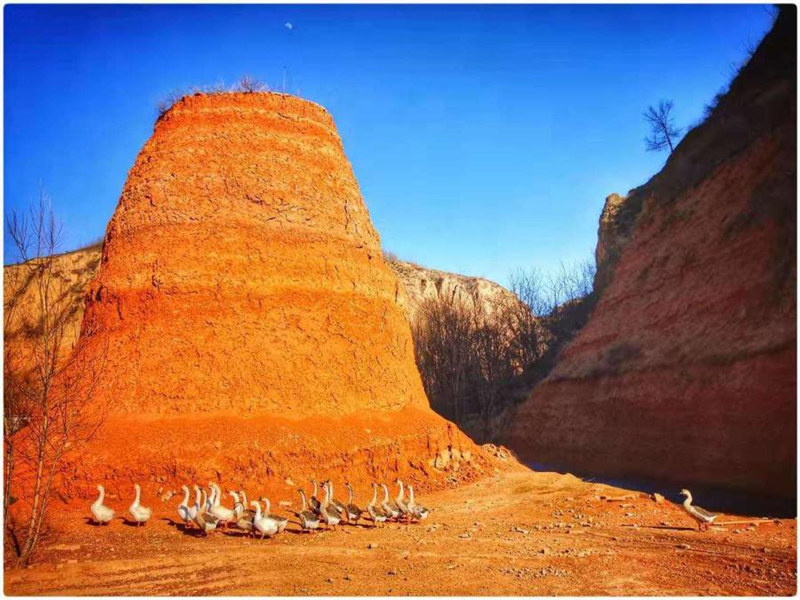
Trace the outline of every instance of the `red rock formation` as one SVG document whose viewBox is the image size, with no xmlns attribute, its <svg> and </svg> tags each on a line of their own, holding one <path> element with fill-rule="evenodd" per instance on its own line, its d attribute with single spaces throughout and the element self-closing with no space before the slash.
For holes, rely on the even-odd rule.
<svg viewBox="0 0 800 600">
<path fill-rule="evenodd" d="M 95 397 L 110 410 L 99 438 L 81 460 L 72 460 L 70 481 L 81 485 L 99 477 L 126 482 L 136 478 L 177 481 L 214 475 L 227 481 L 302 482 L 307 475 L 347 477 L 356 480 L 396 471 L 434 486 L 445 478 L 441 470 L 466 465 L 464 476 L 479 468 L 483 457 L 465 436 L 430 410 L 415 366 L 409 325 L 401 308 L 399 282 L 383 260 L 380 244 L 330 115 L 320 106 L 283 94 L 190 95 L 161 117 L 130 172 L 118 206 L 108 226 L 99 274 L 89 288 L 78 351 L 82 364 L 104 364 Z"/>
<path fill-rule="evenodd" d="M 796 466 L 796 26 L 793 8 L 782 12 L 775 26 L 706 122 L 688 133 L 659 175 L 604 212 L 600 231 L 620 236 L 599 241 L 596 290 L 600 297 L 591 319 L 564 351 L 557 366 L 520 409 L 512 435 L 512 447 L 525 459 L 559 464 L 591 473 L 662 478 L 686 485 L 695 482 L 728 486 L 762 493 L 789 496 L 795 494 Z"/>
</svg>

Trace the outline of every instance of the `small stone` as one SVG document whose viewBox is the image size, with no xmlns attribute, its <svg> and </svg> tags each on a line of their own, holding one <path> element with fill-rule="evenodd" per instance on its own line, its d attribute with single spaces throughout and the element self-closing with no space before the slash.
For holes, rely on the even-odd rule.
<svg viewBox="0 0 800 600">
<path fill-rule="evenodd" d="M 530 532 L 526 529 L 524 529 L 517 526 L 516 526 L 512 528 L 512 531 L 515 532 L 527 535 Z"/>
<path fill-rule="evenodd" d="M 677 547 L 679 549 L 689 549 L 692 547 L 688 544 L 684 543 L 682 544 L 678 544 Z"/>
<path fill-rule="evenodd" d="M 326 582 L 327 581 L 329 583 L 333 583 L 333 579 L 331 578 L 327 578 Z"/>
<path fill-rule="evenodd" d="M 655 493 L 652 495 L 652 499 L 657 503 L 663 503 L 665 499 L 664 498 L 661 494 Z"/>
<path fill-rule="evenodd" d="M 464 533 L 459 535 L 459 538 L 466 539 L 467 539 L 471 537 L 469 533 Z"/>
<path fill-rule="evenodd" d="M 368 550 L 369 549 L 373 549 L 378 547 L 378 544 L 373 542 L 372 542 L 367 545 Z"/>
<path fill-rule="evenodd" d="M 389 575 L 395 575 L 397 574 L 395 570 L 393 569 L 391 569 L 387 571 L 388 576 Z"/>
<path fill-rule="evenodd" d="M 344 576 L 344 580 L 349 581 L 351 581 L 352 577 L 348 574 Z"/>
</svg>

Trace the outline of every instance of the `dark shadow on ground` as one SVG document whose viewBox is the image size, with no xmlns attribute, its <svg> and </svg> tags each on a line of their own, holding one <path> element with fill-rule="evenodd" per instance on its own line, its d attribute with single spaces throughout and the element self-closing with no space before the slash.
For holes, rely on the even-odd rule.
<svg viewBox="0 0 800 600">
<path fill-rule="evenodd" d="M 694 484 L 687 487 L 692 492 L 693 503 L 712 512 L 716 512 L 755 517 L 784 518 L 794 518 L 797 514 L 797 506 L 796 499 L 762 495 L 710 485 L 705 486 Z M 652 494 L 657 492 L 673 503 L 680 504 L 685 500 L 679 493 L 683 486 L 674 482 L 644 478 L 608 477 L 578 472 L 555 465 L 529 462 L 525 464 L 534 471 L 545 472 L 569 473 L 588 482 L 604 484 L 629 490 Z"/>
</svg>

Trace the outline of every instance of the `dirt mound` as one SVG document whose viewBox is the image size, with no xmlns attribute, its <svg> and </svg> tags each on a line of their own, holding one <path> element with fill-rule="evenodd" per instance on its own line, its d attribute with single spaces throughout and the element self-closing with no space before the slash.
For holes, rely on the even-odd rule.
<svg viewBox="0 0 800 600">
<path fill-rule="evenodd" d="M 467 478 L 489 460 L 456 428 L 430 411 L 414 361 L 409 325 L 401 306 L 402 289 L 383 259 L 379 241 L 330 115 L 314 103 L 274 93 L 187 96 L 161 117 L 130 172 L 118 206 L 108 226 L 98 275 L 88 288 L 77 363 L 103 366 L 94 397 L 110 410 L 99 436 L 82 458 L 72 459 L 67 480 L 78 495 L 97 479 L 126 486 L 134 478 L 169 483 L 212 476 L 227 481 L 257 481 L 263 486 L 336 473 L 354 480 L 399 472 L 426 486 L 441 485 L 453 470 Z M 441 455 L 458 457 L 442 465 Z"/>
<path fill-rule="evenodd" d="M 669 159 L 662 172 L 624 198 L 611 196 L 601 219 L 601 235 L 617 237 L 599 240 L 596 291 L 601 295 L 591 318 L 570 346 L 565 349 L 557 366 L 520 409 L 511 446 L 524 458 L 594 473 L 667 479 L 686 486 L 694 482 L 787 496 L 795 495 L 796 463 L 796 13 L 792 7 L 783 10 L 776 24 L 706 122 L 690 132 Z"/>
</svg>

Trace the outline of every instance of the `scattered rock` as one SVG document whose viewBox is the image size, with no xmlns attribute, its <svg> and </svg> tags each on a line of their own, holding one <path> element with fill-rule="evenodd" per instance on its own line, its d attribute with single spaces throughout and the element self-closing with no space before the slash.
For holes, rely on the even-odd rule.
<svg viewBox="0 0 800 600">
<path fill-rule="evenodd" d="M 523 534 L 528 534 L 529 532 L 529 530 L 525 529 L 516 526 L 514 527 L 513 527 L 511 531 Z"/>
<path fill-rule="evenodd" d="M 688 544 L 684 543 L 680 544 L 678 544 L 677 547 L 679 549 L 689 549 L 692 547 Z"/>
<path fill-rule="evenodd" d="M 367 545 L 368 550 L 369 549 L 373 549 L 378 547 L 378 544 L 373 542 L 372 542 Z"/>
<path fill-rule="evenodd" d="M 652 495 L 652 499 L 657 503 L 663 503 L 665 499 L 661 494 L 655 493 Z"/>
<path fill-rule="evenodd" d="M 458 536 L 459 538 L 466 539 L 471 538 L 471 536 L 468 532 L 464 532 L 466 533 L 463 533 Z"/>
</svg>

